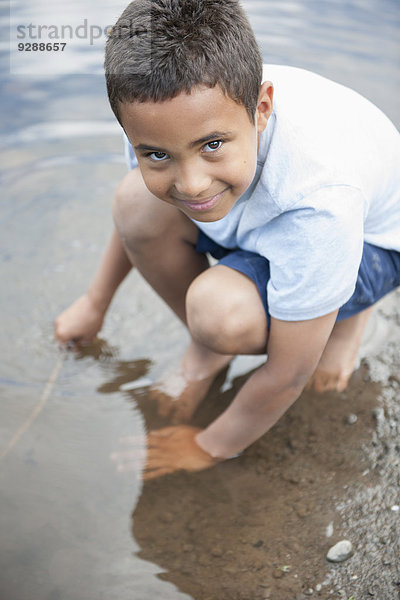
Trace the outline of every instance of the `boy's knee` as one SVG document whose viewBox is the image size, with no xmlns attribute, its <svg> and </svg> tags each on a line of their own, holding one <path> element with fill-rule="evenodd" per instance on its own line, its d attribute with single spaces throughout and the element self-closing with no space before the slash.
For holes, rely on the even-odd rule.
<svg viewBox="0 0 400 600">
<path fill-rule="evenodd" d="M 186 298 L 186 308 L 188 327 L 194 339 L 216 352 L 224 354 L 256 353 L 262 351 L 266 343 L 263 327 L 260 327 L 260 314 L 256 311 L 252 311 L 248 303 L 247 292 L 242 292 L 240 286 L 234 290 L 225 287 L 223 278 L 219 277 L 219 266 L 208 270 L 194 280 L 188 290 Z M 265 317 L 261 315 L 264 322 Z"/>
<path fill-rule="evenodd" d="M 145 244 L 151 242 L 160 235 L 160 224 L 157 225 L 157 211 L 160 207 L 161 201 L 154 197 L 149 191 L 145 185 L 138 168 L 136 168 L 128 173 L 120 182 L 115 191 L 113 202 L 113 217 L 116 228 L 124 245 L 132 251 L 137 251 Z"/>
<path fill-rule="evenodd" d="M 140 176 L 137 168 L 127 174 L 118 185 L 115 191 L 113 201 L 113 217 L 115 225 L 120 234 L 125 234 L 141 228 L 136 226 L 141 219 L 136 218 L 141 211 L 140 207 L 142 203 L 142 199 L 144 192 Z"/>
<path fill-rule="evenodd" d="M 135 185 L 137 182 L 137 177 L 135 171 L 130 171 L 119 183 L 115 191 L 113 201 L 113 216 L 115 223 L 122 223 L 126 217 L 130 214 L 135 197 L 134 193 Z"/>
<path fill-rule="evenodd" d="M 225 350 L 235 336 L 232 328 L 235 324 L 232 318 L 232 327 L 230 327 L 230 311 L 223 308 L 222 303 L 218 303 L 205 281 L 201 280 L 205 278 L 198 277 L 191 285 L 188 290 L 186 297 L 186 310 L 188 327 L 192 336 L 195 340 L 217 352 L 225 353 Z"/>
</svg>

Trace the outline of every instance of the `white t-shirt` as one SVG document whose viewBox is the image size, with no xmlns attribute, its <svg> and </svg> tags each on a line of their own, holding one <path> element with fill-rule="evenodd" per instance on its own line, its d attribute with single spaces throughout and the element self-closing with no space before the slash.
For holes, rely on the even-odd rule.
<svg viewBox="0 0 400 600">
<path fill-rule="evenodd" d="M 271 275 L 267 290 L 270 315 L 281 320 L 304 320 L 324 315 L 342 306 L 351 296 L 354 290 L 364 241 L 381 247 L 400 251 L 400 134 L 386 116 L 374 105 L 352 90 L 313 73 L 298 68 L 264 64 L 264 79 L 274 83 L 274 110 L 261 137 L 255 178 L 248 189 L 238 200 L 228 215 L 218 221 L 206 223 L 194 221 L 198 227 L 216 242 L 227 248 L 240 248 L 260 254 L 269 260 Z M 137 165 L 132 148 L 127 145 L 126 154 L 130 168 Z"/>
</svg>

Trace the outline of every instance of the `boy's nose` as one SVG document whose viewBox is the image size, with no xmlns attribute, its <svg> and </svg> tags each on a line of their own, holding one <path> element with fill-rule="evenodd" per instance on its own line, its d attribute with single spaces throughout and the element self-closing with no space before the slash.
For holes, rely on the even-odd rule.
<svg viewBox="0 0 400 600">
<path fill-rule="evenodd" d="M 205 196 L 211 185 L 211 177 L 200 168 L 194 165 L 184 169 L 180 169 L 176 176 L 174 183 L 177 193 L 185 199 L 192 199 Z"/>
</svg>

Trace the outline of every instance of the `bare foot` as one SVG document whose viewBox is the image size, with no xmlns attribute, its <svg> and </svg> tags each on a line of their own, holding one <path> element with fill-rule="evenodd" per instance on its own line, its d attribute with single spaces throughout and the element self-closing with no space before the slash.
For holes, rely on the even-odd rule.
<svg viewBox="0 0 400 600">
<path fill-rule="evenodd" d="M 322 355 L 316 370 L 306 385 L 306 389 L 313 389 L 317 392 L 322 393 L 326 391 L 335 391 L 342 392 L 347 386 L 356 364 L 359 349 L 365 327 L 372 311 L 372 307 L 354 316 L 336 323 Z"/>
<path fill-rule="evenodd" d="M 217 375 L 231 362 L 232 356 L 215 354 L 192 341 L 185 355 L 180 366 L 165 376 L 162 381 L 153 386 L 151 396 L 157 400 L 159 416 L 170 417 L 171 422 L 175 424 L 186 423 L 190 420 L 197 408 L 204 399 Z"/>
</svg>

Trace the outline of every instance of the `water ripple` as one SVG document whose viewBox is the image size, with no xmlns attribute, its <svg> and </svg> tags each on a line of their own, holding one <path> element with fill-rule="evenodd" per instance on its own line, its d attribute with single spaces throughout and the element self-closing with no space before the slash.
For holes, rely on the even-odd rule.
<svg viewBox="0 0 400 600">
<path fill-rule="evenodd" d="M 18 130 L 14 130 L 11 134 L 2 136 L 2 142 L 7 147 L 19 147 L 23 144 L 27 144 L 38 141 L 59 141 L 67 139 L 92 136 L 117 135 L 121 136 L 121 129 L 115 121 L 49 121 L 34 124 Z"/>
</svg>

